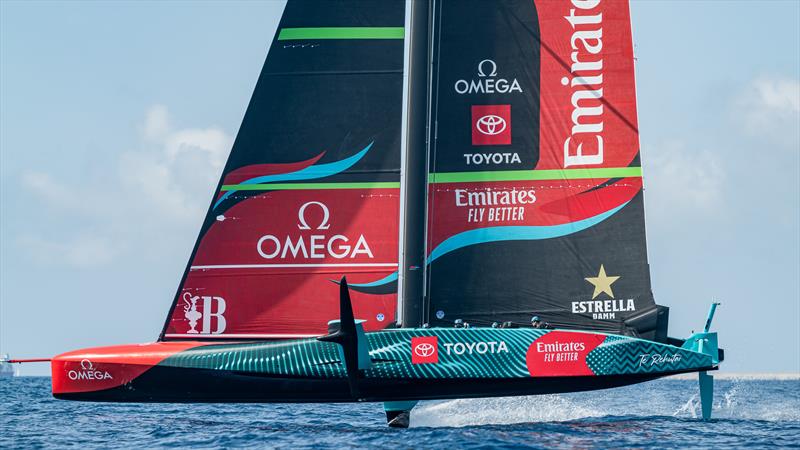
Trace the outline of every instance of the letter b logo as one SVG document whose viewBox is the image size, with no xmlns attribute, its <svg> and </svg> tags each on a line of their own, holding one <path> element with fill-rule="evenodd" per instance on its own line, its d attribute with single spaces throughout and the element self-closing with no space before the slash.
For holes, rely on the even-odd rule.
<svg viewBox="0 0 800 450">
<path fill-rule="evenodd" d="M 223 314 L 226 309 L 226 301 L 221 297 L 202 296 L 203 304 L 202 333 L 207 334 L 219 334 L 223 333 L 226 327 L 226 320 Z M 212 317 L 215 318 L 216 326 L 214 330 L 212 330 Z"/>
</svg>

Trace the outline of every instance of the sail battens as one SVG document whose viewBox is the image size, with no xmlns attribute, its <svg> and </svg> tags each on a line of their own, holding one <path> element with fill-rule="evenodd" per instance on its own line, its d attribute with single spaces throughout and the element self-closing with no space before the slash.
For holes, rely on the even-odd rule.
<svg viewBox="0 0 800 450">
<path fill-rule="evenodd" d="M 619 168 L 596 168 L 562 169 L 529 170 L 509 171 L 463 172 L 433 173 L 429 174 L 429 183 L 434 184 L 442 183 L 465 182 L 515 181 L 539 181 L 585 179 L 635 178 L 642 177 L 642 167 L 621 167 Z"/>
<path fill-rule="evenodd" d="M 310 263 L 301 263 L 297 264 L 239 264 L 217 265 L 203 265 L 191 266 L 192 270 L 234 269 L 243 269 L 296 268 L 324 268 L 328 267 L 345 268 L 351 267 L 356 268 L 363 267 L 367 268 L 374 267 L 388 267 L 393 268 L 399 265 L 396 263 L 320 263 L 316 264 Z"/>
<path fill-rule="evenodd" d="M 224 334 L 197 334 L 191 335 L 172 333 L 167 333 L 164 337 L 171 338 L 179 338 L 186 339 L 187 337 L 191 337 L 199 339 L 207 339 L 207 338 L 224 340 L 228 339 L 297 339 L 315 337 L 320 336 L 320 334 L 288 334 L 266 333 L 246 333 Z"/>
<path fill-rule="evenodd" d="M 324 76 L 339 75 L 343 76 L 356 75 L 380 75 L 403 74 L 402 69 L 378 70 L 357 70 L 323 70 L 305 71 L 283 72 L 273 72 L 264 75 L 269 76 L 278 77 L 285 76 Z"/>
<path fill-rule="evenodd" d="M 281 28 L 278 38 L 279 41 L 297 40 L 338 39 L 403 39 L 405 32 L 404 27 L 305 27 L 303 28 Z"/>
<path fill-rule="evenodd" d="M 399 189 L 401 183 L 397 182 L 357 182 L 353 183 L 290 183 L 268 184 L 247 184 L 223 185 L 221 191 L 257 191 L 280 190 L 313 190 L 344 189 Z"/>
</svg>

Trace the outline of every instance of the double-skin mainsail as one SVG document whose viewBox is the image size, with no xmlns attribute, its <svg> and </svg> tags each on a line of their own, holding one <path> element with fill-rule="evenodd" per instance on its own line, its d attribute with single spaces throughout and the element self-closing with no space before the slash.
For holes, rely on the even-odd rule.
<svg viewBox="0 0 800 450">
<path fill-rule="evenodd" d="M 357 1 L 289 0 L 160 339 L 281 338 L 323 335 L 338 311 L 333 279 L 348 275 L 355 311 L 368 332 L 392 326 L 451 326 L 456 318 L 482 327 L 497 322 L 527 323 L 534 314 L 556 327 L 628 334 L 665 342 L 668 310 L 653 303 L 647 262 L 630 22 L 627 2 L 604 0 L 545 1 L 517 0 Z M 397 307 L 398 287 L 402 293 L 400 312 Z"/>
</svg>

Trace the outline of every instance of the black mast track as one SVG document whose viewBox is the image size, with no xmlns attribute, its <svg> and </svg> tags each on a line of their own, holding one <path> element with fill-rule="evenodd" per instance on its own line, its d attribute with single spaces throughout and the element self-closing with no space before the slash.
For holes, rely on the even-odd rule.
<svg viewBox="0 0 800 450">
<path fill-rule="evenodd" d="M 431 116 L 430 112 L 431 98 L 430 84 L 432 79 L 431 66 L 432 57 L 431 38 L 433 22 L 433 0 L 411 0 L 411 14 L 409 38 L 407 133 L 407 148 L 404 156 L 406 170 L 403 175 L 405 184 L 404 213 L 404 235 L 401 236 L 403 248 L 399 269 L 402 273 L 402 312 L 401 326 L 405 328 L 419 327 L 425 322 L 424 313 L 426 258 L 425 234 L 426 228 L 428 159 Z"/>
</svg>

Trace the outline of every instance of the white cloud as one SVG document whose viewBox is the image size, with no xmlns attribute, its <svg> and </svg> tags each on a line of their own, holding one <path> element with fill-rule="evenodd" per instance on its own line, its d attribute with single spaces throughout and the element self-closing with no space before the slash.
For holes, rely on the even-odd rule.
<svg viewBox="0 0 800 450">
<path fill-rule="evenodd" d="M 170 127 L 169 114 L 166 106 L 162 105 L 154 105 L 148 109 L 145 116 L 145 120 L 142 129 L 144 138 L 151 140 L 157 140 L 163 138 L 169 131 Z"/>
<path fill-rule="evenodd" d="M 796 150 L 800 144 L 800 80 L 780 77 L 769 77 L 763 76 L 753 80 L 739 97 L 735 104 L 734 113 L 741 121 L 747 134 L 768 139 L 771 143 Z"/>
<path fill-rule="evenodd" d="M 221 169 L 224 164 L 232 143 L 231 139 L 225 132 L 220 129 L 214 127 L 205 129 L 189 129 L 177 131 L 168 135 L 165 141 L 165 145 L 166 155 L 170 162 L 174 162 L 181 154 L 199 151 L 207 153 L 209 157 L 208 162 L 216 169 Z"/>
<path fill-rule="evenodd" d="M 209 200 L 208 196 L 218 179 L 233 142 L 232 138 L 218 127 L 178 129 L 174 130 L 166 107 L 157 105 L 150 108 L 146 114 L 143 135 L 152 147 L 122 153 L 119 162 L 119 170 L 124 187 L 130 191 L 138 193 L 149 210 L 178 222 L 184 222 L 189 218 L 195 219 L 204 212 Z"/>
<path fill-rule="evenodd" d="M 61 185 L 48 174 L 36 171 L 24 171 L 21 176 L 21 180 L 22 186 L 34 193 L 45 201 L 51 206 L 65 209 L 75 207 L 79 203 L 73 193 L 64 186 Z"/>
<path fill-rule="evenodd" d="M 164 242 L 185 241 L 197 231 L 233 141 L 229 135 L 217 127 L 173 129 L 167 108 L 158 104 L 149 109 L 140 128 L 142 138 L 136 150 L 122 151 L 104 172 L 116 175 L 100 180 L 92 180 L 72 185 L 61 182 L 48 173 L 31 171 L 21 174 L 21 184 L 49 209 L 51 214 L 60 214 L 62 223 L 74 220 L 81 233 L 59 239 L 49 236 L 26 235 L 16 240 L 32 259 L 39 262 L 52 261 L 52 255 L 61 255 L 60 260 L 71 266 L 80 268 L 106 264 L 119 256 Z M 94 235 L 86 234 L 86 229 L 99 230 Z"/>
<path fill-rule="evenodd" d="M 715 153 L 704 150 L 700 151 L 690 150 L 683 142 L 673 142 L 660 145 L 648 146 L 645 155 L 644 175 L 646 191 L 646 202 L 649 224 L 664 224 L 670 226 L 678 222 L 690 221 L 694 217 L 705 217 L 719 213 L 723 207 L 723 186 L 725 179 L 725 173 Z"/>
<path fill-rule="evenodd" d="M 69 266 L 77 268 L 87 268 L 101 266 L 112 261 L 117 250 L 110 239 L 103 237 L 84 235 L 76 236 L 65 242 L 52 241 L 35 235 L 25 235 L 17 238 L 17 244 L 24 249 L 33 260 L 43 265 L 57 265 L 64 262 Z"/>
</svg>

